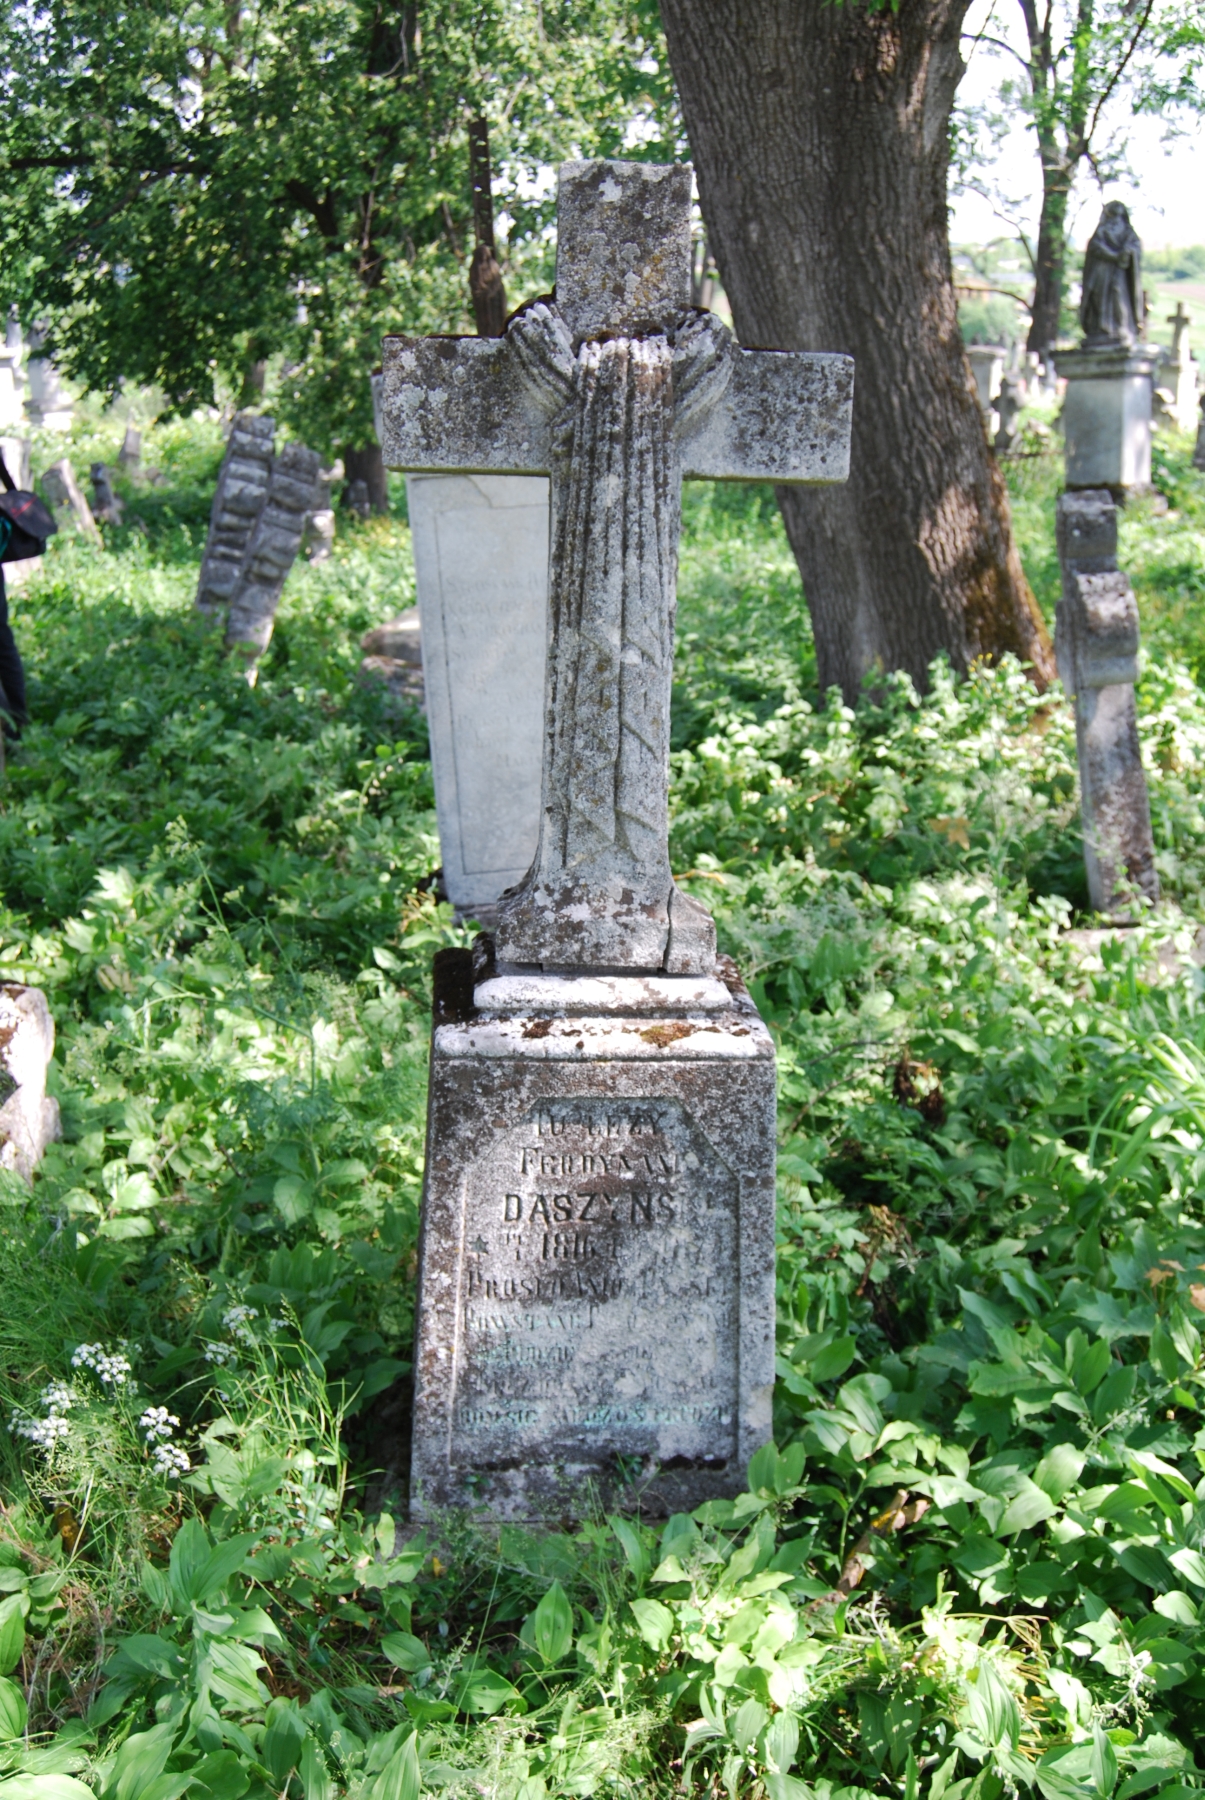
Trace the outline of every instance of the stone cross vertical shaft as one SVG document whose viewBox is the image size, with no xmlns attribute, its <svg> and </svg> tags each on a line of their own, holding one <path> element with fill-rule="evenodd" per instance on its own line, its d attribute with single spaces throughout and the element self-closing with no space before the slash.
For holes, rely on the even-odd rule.
<svg viewBox="0 0 1205 1800">
<path fill-rule="evenodd" d="M 548 473 L 551 483 L 550 607 L 541 828 L 536 858 L 522 884 L 502 897 L 497 934 L 498 964 L 552 970 L 710 974 L 715 962 L 715 932 L 709 914 L 674 886 L 668 855 L 669 724 L 681 479 L 688 476 L 816 484 L 842 481 L 848 473 L 853 366 L 849 357 L 740 349 L 718 319 L 691 306 L 690 167 L 593 161 L 565 164 L 559 175 L 556 295 L 523 308 L 500 338 L 390 338 L 384 346 L 384 460 L 405 471 Z"/>
</svg>

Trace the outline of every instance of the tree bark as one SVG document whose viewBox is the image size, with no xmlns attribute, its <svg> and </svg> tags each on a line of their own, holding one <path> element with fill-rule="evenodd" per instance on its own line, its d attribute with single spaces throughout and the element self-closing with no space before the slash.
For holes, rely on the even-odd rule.
<svg viewBox="0 0 1205 1800">
<path fill-rule="evenodd" d="M 1051 356 L 1057 343 L 1065 281 L 1066 215 L 1070 181 L 1065 169 L 1043 157 L 1043 194 L 1034 264 L 1035 282 L 1031 323 L 1025 348 L 1046 358 Z"/>
<path fill-rule="evenodd" d="M 948 241 L 946 185 L 950 110 L 963 67 L 958 39 L 968 0 L 902 0 L 871 14 L 862 0 L 748 0 L 660 0 L 670 54 L 692 146 L 705 219 L 741 342 L 749 346 L 848 352 L 857 360 L 851 474 L 846 486 L 824 490 L 783 489 L 778 496 L 811 611 L 822 691 L 835 683 L 851 704 L 875 670 L 904 670 L 923 688 L 931 659 L 944 650 L 958 669 L 1010 651 L 1031 664 L 1039 687 L 1054 676 L 1052 650 L 1013 542 L 1006 490 L 987 440 L 959 331 Z"/>
<path fill-rule="evenodd" d="M 389 506 L 387 479 L 381 446 L 375 442 L 363 448 L 344 449 L 343 458 L 345 469 L 344 501 L 353 480 L 362 480 L 366 483 L 370 507 L 374 514 L 386 514 Z"/>
</svg>

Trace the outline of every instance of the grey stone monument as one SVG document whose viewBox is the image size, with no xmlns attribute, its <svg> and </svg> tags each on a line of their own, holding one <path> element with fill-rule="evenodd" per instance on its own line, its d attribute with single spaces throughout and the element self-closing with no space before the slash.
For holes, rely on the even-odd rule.
<svg viewBox="0 0 1205 1800">
<path fill-rule="evenodd" d="M 445 891 L 459 914 L 492 925 L 502 891 L 520 882 L 535 853 L 539 829 L 549 542 L 548 480 L 540 475 L 457 474 L 408 476 L 407 491 L 421 629 L 424 679 Z"/>
<path fill-rule="evenodd" d="M 106 465 L 100 462 L 90 464 L 90 474 L 93 491 L 92 511 L 95 518 L 103 523 L 121 524 L 125 504 L 113 489 L 111 473 Z"/>
<path fill-rule="evenodd" d="M 1099 913 L 1122 919 L 1131 915 L 1137 896 L 1153 902 L 1159 898 L 1146 780 L 1141 760 L 1134 696 L 1139 638 L 1138 610 L 1128 579 L 1117 565 L 1117 508 L 1108 490 L 1063 493 L 1058 502 L 1057 532 L 1063 591 L 1056 613 L 1056 656 L 1062 685 L 1075 700 L 1085 861 L 1091 905 Z"/>
<path fill-rule="evenodd" d="M 332 554 L 336 533 L 336 520 L 331 493 L 332 483 L 343 480 L 344 468 L 342 460 L 338 459 L 327 467 L 319 467 L 305 524 L 304 543 L 308 560 L 312 563 L 321 563 L 329 560 Z"/>
<path fill-rule="evenodd" d="M 1197 429 L 1197 434 L 1192 461 L 1194 467 L 1200 470 L 1205 470 L 1205 393 L 1199 400 L 1200 412 Z"/>
<path fill-rule="evenodd" d="M 142 432 L 130 419 L 127 423 L 121 447 L 118 453 L 117 461 L 120 467 L 132 473 L 136 473 L 140 467 Z"/>
<path fill-rule="evenodd" d="M 976 392 L 988 437 L 993 440 L 999 427 L 999 419 L 996 409 L 996 400 L 1000 391 L 1007 352 L 1006 347 L 996 345 L 970 344 L 965 348 L 975 384 Z"/>
<path fill-rule="evenodd" d="M 1063 412 L 1067 488 L 1108 488 L 1117 499 L 1149 488 L 1151 469 L 1152 378 L 1158 351 L 1140 341 L 1145 320 L 1141 279 L 1141 246 L 1122 203 L 1109 202 L 1086 250 L 1081 291 L 1080 321 L 1084 339 L 1080 348 L 1056 354 L 1057 371 L 1067 382 Z"/>
<path fill-rule="evenodd" d="M 560 169 L 556 298 L 520 311 L 501 338 L 386 340 L 383 407 L 385 461 L 400 470 L 549 476 L 552 517 L 541 813 L 536 851 L 524 880 L 501 897 L 497 935 L 437 958 L 417 1342 L 411 1508 L 420 1516 L 443 1504 L 485 1504 L 498 1516 L 580 1509 L 637 1482 L 647 1507 L 676 1508 L 740 1489 L 747 1457 L 771 1434 L 775 1100 L 774 1047 L 731 963 L 717 956 L 711 916 L 675 888 L 667 854 L 668 730 L 681 478 L 692 476 L 823 484 L 846 478 L 854 371 L 848 357 L 739 350 L 718 320 L 691 308 L 690 168 L 586 161 Z"/>
<path fill-rule="evenodd" d="M 51 507 L 68 507 L 77 527 L 91 542 L 100 547 L 102 539 L 88 502 L 79 486 L 70 459 L 63 459 L 45 470 L 40 478 L 43 494 Z"/>
<path fill-rule="evenodd" d="M 272 464 L 274 441 L 274 420 L 245 411 L 236 414 L 227 443 L 211 511 L 209 531 L 201 566 L 196 605 L 203 612 L 211 614 L 230 603 L 254 528 L 264 506 Z"/>
<path fill-rule="evenodd" d="M 0 985 L 0 1166 L 29 1181 L 48 1144 L 61 1136 L 59 1105 L 56 1099 L 46 1093 L 48 1069 L 53 1057 L 56 1029 L 44 993 L 39 989 L 13 984 Z"/>
<path fill-rule="evenodd" d="M 999 454 L 1011 454 L 1015 452 L 1021 440 L 1019 417 L 1024 408 L 1026 396 L 1026 386 L 1023 376 L 1017 372 L 1009 372 L 1004 375 L 996 402 L 996 408 L 999 424 L 994 440 L 994 447 Z"/>
<path fill-rule="evenodd" d="M 248 681 L 254 684 L 256 665 L 270 643 L 282 588 L 300 547 L 322 458 L 317 453 L 298 443 L 287 443 L 274 458 L 263 505 L 252 531 L 230 599 L 225 636 L 226 643 L 241 658 Z"/>
</svg>

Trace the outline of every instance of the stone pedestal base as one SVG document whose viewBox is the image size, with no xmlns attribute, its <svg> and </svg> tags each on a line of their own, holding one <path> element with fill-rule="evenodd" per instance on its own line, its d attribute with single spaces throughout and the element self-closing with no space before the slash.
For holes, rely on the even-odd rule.
<svg viewBox="0 0 1205 1800">
<path fill-rule="evenodd" d="M 1158 352 L 1151 347 L 1129 349 L 1081 349 L 1057 354 L 1057 371 L 1067 382 L 1063 412 L 1066 464 L 1066 484 L 1069 489 L 1108 488 L 1116 498 L 1150 488 L 1151 446 L 1152 373 Z"/>
<path fill-rule="evenodd" d="M 55 1042 L 54 1026 L 44 994 L 39 989 L 10 984 L 0 987 L 0 1167 L 14 1172 L 29 1181 L 48 1144 L 60 1136 L 59 1102 L 46 1094 L 46 1077 Z"/>
<path fill-rule="evenodd" d="M 747 1460 L 771 1435 L 774 1321 L 775 1069 L 773 1045 L 731 963 L 721 959 L 722 978 L 573 976 L 494 973 L 484 938 L 475 953 L 448 950 L 437 958 L 417 1340 L 411 1508 L 419 1519 L 446 1505 L 482 1506 L 503 1519 L 575 1515 L 625 1499 L 661 1514 L 741 1491 Z"/>
</svg>

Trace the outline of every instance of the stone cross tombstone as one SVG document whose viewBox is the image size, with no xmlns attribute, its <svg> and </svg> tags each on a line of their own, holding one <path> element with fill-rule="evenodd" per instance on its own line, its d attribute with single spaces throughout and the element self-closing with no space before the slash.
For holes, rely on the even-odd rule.
<svg viewBox="0 0 1205 1800">
<path fill-rule="evenodd" d="M 1169 397 L 1167 422 L 1184 432 L 1192 431 L 1196 425 L 1198 397 L 1198 368 L 1190 353 L 1188 330 L 1191 320 L 1180 300 L 1174 314 L 1167 316 L 1167 323 L 1173 327 L 1173 340 L 1170 349 L 1161 353 L 1155 374 L 1156 390 L 1156 410 L 1158 414 L 1160 393 L 1165 392 Z"/>
<path fill-rule="evenodd" d="M 1134 696 L 1139 638 L 1137 606 L 1128 579 L 1117 565 L 1117 508 L 1108 490 L 1064 493 L 1058 500 L 1057 532 L 1063 591 L 1056 613 L 1056 653 L 1060 678 L 1075 702 L 1085 860 L 1090 902 L 1096 912 L 1122 920 L 1131 916 L 1136 896 L 1159 900 L 1146 780 L 1141 760 Z"/>
<path fill-rule="evenodd" d="M 730 961 L 717 956 L 712 918 L 674 885 L 667 852 L 668 740 L 680 485 L 684 476 L 826 484 L 847 476 L 853 375 L 850 358 L 739 349 L 717 319 L 691 308 L 690 168 L 589 161 L 560 169 L 556 297 L 524 308 L 500 338 L 387 339 L 382 410 L 386 463 L 404 470 L 549 477 L 551 528 L 541 816 L 532 867 L 500 901 L 497 934 L 437 957 L 417 1338 L 411 1506 L 418 1517 L 446 1504 L 486 1505 L 496 1516 L 538 1517 L 638 1493 L 646 1510 L 672 1510 L 741 1489 L 747 1457 L 770 1437 L 773 1369 L 775 1076 L 773 1045 Z"/>
</svg>

